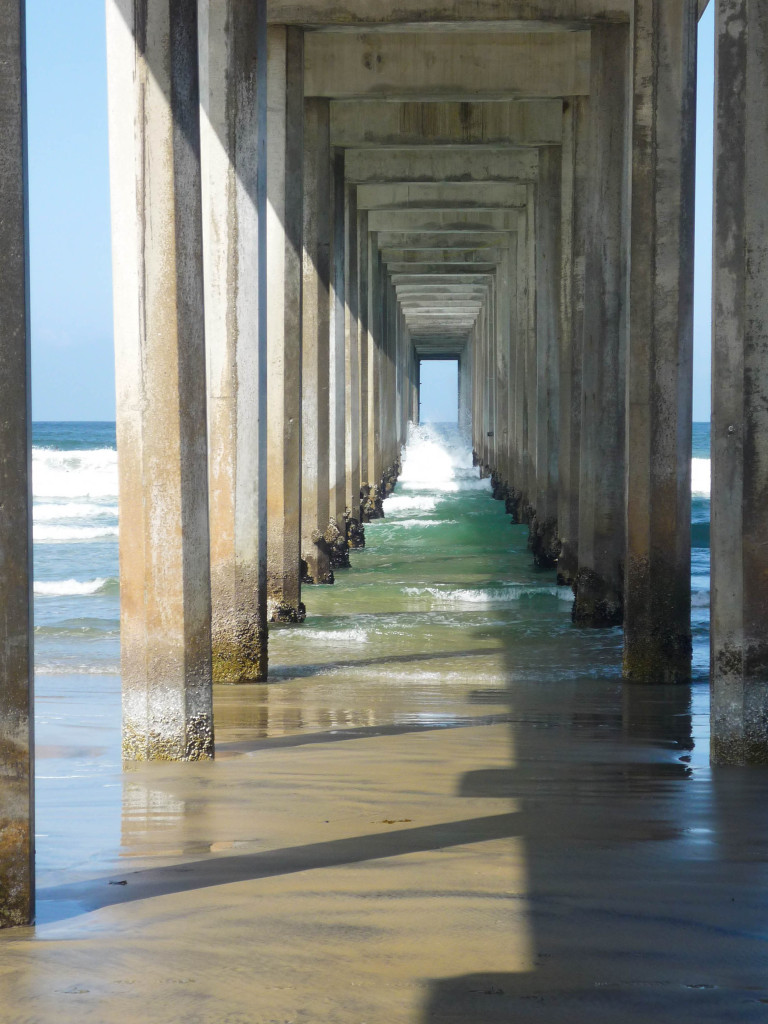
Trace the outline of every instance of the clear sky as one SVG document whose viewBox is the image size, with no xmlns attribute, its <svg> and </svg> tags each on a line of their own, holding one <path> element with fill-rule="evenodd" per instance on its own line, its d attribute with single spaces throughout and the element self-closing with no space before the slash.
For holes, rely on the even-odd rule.
<svg viewBox="0 0 768 1024">
<path fill-rule="evenodd" d="M 30 192 L 30 245 L 33 387 L 33 419 L 114 419 L 114 370 L 113 366 L 104 0 L 27 0 L 27 41 Z M 710 380 L 712 149 L 714 3 L 710 3 L 699 28 L 700 62 L 699 87 L 694 399 L 694 419 L 710 418 Z M 433 419 L 455 417 L 455 397 L 452 411 L 444 415 L 436 408 Z"/>
</svg>

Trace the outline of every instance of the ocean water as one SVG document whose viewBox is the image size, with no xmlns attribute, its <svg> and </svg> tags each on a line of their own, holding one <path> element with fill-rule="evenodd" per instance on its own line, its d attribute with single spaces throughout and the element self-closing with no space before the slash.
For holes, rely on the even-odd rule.
<svg viewBox="0 0 768 1024">
<path fill-rule="evenodd" d="M 516 616 L 530 610 L 532 630 L 541 604 L 552 604 L 567 623 L 568 590 L 556 587 L 553 576 L 516 563 L 510 579 L 509 544 L 524 551 L 524 530 L 501 530 L 497 504 L 489 500 L 490 484 L 479 477 L 466 444 L 455 428 L 437 425 L 413 428 L 396 493 L 385 501 L 385 520 L 367 526 L 368 546 L 353 556 L 353 573 L 361 581 L 355 596 L 365 614 L 376 617 L 371 628 L 388 629 L 387 608 L 405 597 L 415 616 L 443 612 L 450 627 L 452 613 L 475 616 L 479 625 L 500 619 L 513 608 Z M 119 619 L 117 473 L 114 423 L 40 423 L 33 427 L 35 659 L 37 675 L 115 675 L 119 673 Z M 692 616 L 695 676 L 701 678 L 708 672 L 709 594 L 710 444 L 709 423 L 695 423 L 693 433 L 692 496 Z M 306 592 L 309 615 L 306 629 L 294 630 L 297 643 L 322 641 L 365 643 L 365 626 L 342 630 L 321 621 L 329 596 L 321 590 Z M 420 578 L 417 583 L 399 578 L 397 559 L 403 555 L 419 562 Z M 474 548 L 472 572 L 453 558 L 468 543 Z"/>
<path fill-rule="evenodd" d="M 42 422 L 33 424 L 33 517 L 35 621 L 35 663 L 37 675 L 81 674 L 116 675 L 119 671 L 119 616 L 117 467 L 114 423 L 60 423 Z"/>
</svg>

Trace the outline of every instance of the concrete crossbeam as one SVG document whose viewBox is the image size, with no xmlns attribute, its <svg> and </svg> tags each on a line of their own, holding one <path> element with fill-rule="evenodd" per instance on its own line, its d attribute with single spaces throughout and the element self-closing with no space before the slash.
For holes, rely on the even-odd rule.
<svg viewBox="0 0 768 1024">
<path fill-rule="evenodd" d="M 429 249 L 420 250 L 384 249 L 380 252 L 385 263 L 413 264 L 417 265 L 421 263 L 436 264 L 470 264 L 474 263 L 495 264 L 500 260 L 502 249 L 498 247 L 483 249 L 451 250 Z"/>
<path fill-rule="evenodd" d="M 438 25 L 446 32 L 450 26 L 458 32 L 466 32 L 476 26 L 484 30 L 503 27 L 520 30 L 568 30 L 592 21 L 628 22 L 631 15 L 632 0 L 474 0 L 469 8 L 465 0 L 401 0 L 396 4 L 384 4 L 377 0 L 338 0 L 330 6 L 326 0 L 270 0 L 268 7 L 269 21 L 276 24 L 295 24 L 315 28 L 348 26 L 359 31 L 381 29 L 406 25 L 422 31 L 434 29 Z M 699 0 L 705 7 L 708 0 Z"/>
<path fill-rule="evenodd" d="M 484 146 L 513 147 L 559 145 L 562 138 L 562 101 L 558 99 L 468 103 L 430 103 L 418 102 L 400 103 L 376 101 L 333 101 L 331 105 L 331 145 L 349 149 L 390 147 L 401 149 L 412 146 Z"/>
<path fill-rule="evenodd" d="M 427 232 L 403 232 L 381 231 L 378 236 L 381 249 L 428 249 L 432 248 L 441 250 L 479 248 L 491 248 L 503 245 L 508 238 L 509 232 L 461 233 L 454 234 L 448 233 L 431 234 Z"/>
<path fill-rule="evenodd" d="M 408 33 L 387 33 L 360 35 L 352 33 L 309 33 L 305 39 L 305 95 L 341 99 L 386 97 L 390 101 L 409 99 L 471 101 L 481 97 L 504 99 L 519 97 L 540 98 L 585 95 L 589 93 L 590 31 L 559 33 L 504 33 L 459 35 L 435 30 L 426 34 Z"/>
<path fill-rule="evenodd" d="M 519 221 L 519 214 L 517 210 L 501 210 L 489 212 L 433 211 L 422 212 L 415 210 L 372 211 L 369 218 L 370 229 L 381 232 L 388 231 L 398 231 L 404 233 L 428 232 L 432 234 L 445 232 L 451 234 L 490 231 L 512 231 L 517 229 Z"/>
<path fill-rule="evenodd" d="M 358 187 L 358 209 L 371 211 L 394 210 L 411 210 L 426 213 L 433 211 L 447 212 L 454 208 L 458 211 L 488 211 L 524 209 L 527 201 L 527 186 L 523 184 L 514 184 L 491 182 L 480 185 L 470 182 L 441 183 L 437 182 L 414 182 L 405 184 L 373 185 L 362 185 Z"/>
<path fill-rule="evenodd" d="M 468 149 L 441 149 L 433 147 L 413 147 L 407 150 L 377 149 L 347 150 L 345 172 L 348 181 L 360 184 L 376 184 L 418 182 L 484 182 L 491 181 L 523 183 L 535 182 L 538 171 L 538 151 L 529 149 L 522 150 Z"/>
</svg>

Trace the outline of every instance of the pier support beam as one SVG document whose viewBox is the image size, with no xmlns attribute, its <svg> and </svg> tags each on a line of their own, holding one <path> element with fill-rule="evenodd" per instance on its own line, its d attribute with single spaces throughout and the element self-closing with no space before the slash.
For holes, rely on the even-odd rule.
<svg viewBox="0 0 768 1024">
<path fill-rule="evenodd" d="M 34 738 L 32 628 L 31 442 L 29 294 L 27 243 L 27 160 L 26 156 L 25 5 L 23 0 L 4 0 L 0 4 L 0 230 L 0 466 L 0 492 L 3 510 L 0 514 L 0 928 L 30 923 L 34 915 Z"/>
<path fill-rule="evenodd" d="M 306 612 L 301 601 L 301 411 L 302 277 L 303 50 L 303 30 L 271 25 L 268 30 L 267 137 L 267 261 L 268 265 L 267 314 L 268 339 L 267 468 L 267 596 L 269 621 L 289 623 L 303 621 Z"/>
<path fill-rule="evenodd" d="M 715 266 L 712 447 L 712 595 L 711 618 L 712 676 L 712 760 L 720 764 L 768 763 L 768 517 L 768 290 L 768 205 L 765 198 L 765 171 L 768 164 L 768 123 L 764 115 L 768 98 L 768 13 L 764 5 L 738 0 L 718 0 L 716 16 L 717 77 L 715 167 Z"/>
<path fill-rule="evenodd" d="M 213 756 L 207 459 L 197 13 L 197 0 L 110 0 L 107 7 L 110 149 L 121 542 L 120 551 L 123 714 L 123 755 L 128 759 L 191 760 Z"/>
<path fill-rule="evenodd" d="M 585 297 L 582 366 L 582 412 L 578 552 L 579 566 L 575 585 L 574 622 L 590 626 L 613 626 L 623 622 L 623 563 L 625 552 L 625 469 L 626 263 L 624 219 L 626 180 L 626 132 L 629 66 L 629 32 L 627 26 L 595 26 L 592 35 L 592 87 L 590 97 L 590 202 L 585 261 Z"/>
<path fill-rule="evenodd" d="M 694 217 L 697 11 L 696 0 L 638 0 L 635 4 L 632 187 L 627 426 L 627 535 L 624 664 L 624 677 L 641 682 L 673 683 L 690 680 L 691 665 L 690 598 L 690 545 L 692 406 Z"/>
<path fill-rule="evenodd" d="M 344 305 L 346 370 L 345 381 L 345 398 L 346 528 L 347 540 L 350 548 L 364 547 L 365 541 L 360 511 L 361 469 L 360 462 L 360 430 L 361 426 L 360 407 L 360 343 L 358 229 L 357 186 L 346 184 L 344 197 L 345 261 L 345 286 L 346 300 Z"/>
<path fill-rule="evenodd" d="M 345 201 L 344 150 L 336 150 L 331 159 L 331 269 L 329 361 L 329 503 L 330 521 L 328 531 L 332 569 L 348 568 L 350 563 L 346 526 L 346 330 Z"/>
<path fill-rule="evenodd" d="M 305 582 L 321 584 L 333 583 L 329 545 L 326 537 L 330 523 L 329 484 L 329 389 L 331 196 L 330 163 L 329 102 L 324 99 L 306 99 L 304 105 L 304 178 L 302 332 L 302 517 L 301 538 L 302 558 L 306 566 Z"/>
<path fill-rule="evenodd" d="M 557 569 L 559 584 L 573 586 L 578 570 L 579 493 L 582 398 L 582 360 L 584 320 L 585 216 L 588 205 L 588 153 L 589 101 L 584 98 L 574 98 L 565 105 L 563 116 L 562 153 L 560 323 L 558 495 L 558 536 L 560 544 Z"/>
<path fill-rule="evenodd" d="M 264 0 L 200 0 L 201 133 L 206 342 L 208 377 L 209 500 L 211 548 L 212 648 L 213 680 L 221 684 L 264 680 L 267 674 L 266 541 L 267 426 L 266 417 L 266 171 L 264 156 L 266 125 L 266 13 Z"/>
<path fill-rule="evenodd" d="M 535 497 L 535 517 L 531 524 L 531 549 L 537 566 L 555 568 L 559 551 L 557 531 L 559 415 L 559 373 L 560 245 L 561 168 L 562 158 L 559 147 L 549 147 L 541 150 L 539 161 L 539 179 L 536 191 L 536 326 L 537 348 L 537 420 L 536 443 L 537 491 Z"/>
</svg>

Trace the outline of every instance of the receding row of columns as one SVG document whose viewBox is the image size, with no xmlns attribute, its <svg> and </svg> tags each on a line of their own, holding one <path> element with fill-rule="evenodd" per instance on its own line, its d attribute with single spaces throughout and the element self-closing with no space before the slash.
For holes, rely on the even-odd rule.
<svg viewBox="0 0 768 1024">
<path fill-rule="evenodd" d="M 127 758 L 194 759 L 213 755 L 212 682 L 252 682 L 266 677 L 268 621 L 295 622 L 303 618 L 302 585 L 329 583 L 394 484 L 409 420 L 418 420 L 418 360 L 442 355 L 459 359 L 459 418 L 513 518 L 529 523 L 533 557 L 574 588 L 574 620 L 585 625 L 625 625 L 625 677 L 640 682 L 680 682 L 690 677 L 690 490 L 693 204 L 697 0 L 635 0 L 632 22 L 592 23 L 590 29 L 494 39 L 474 33 L 381 33 L 374 43 L 350 33 L 305 33 L 301 25 L 268 25 L 265 0 L 109 0 L 107 20 L 120 503 L 124 753 Z M 725 762 L 768 761 L 768 682 L 765 506 L 768 466 L 765 189 L 759 176 L 768 152 L 764 58 L 768 21 L 748 0 L 719 0 L 712 533 L 713 758 Z M 0 780 L 0 926 L 32 916 L 32 781 L 29 358 L 23 0 L 0 0 L 0 211 L 0 403 Z"/>
</svg>

